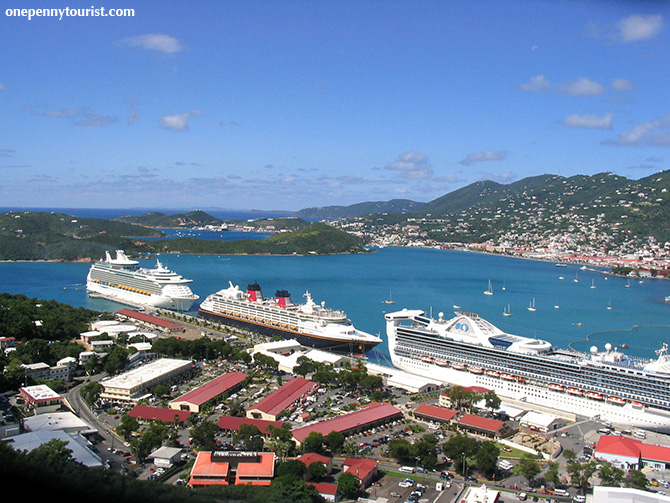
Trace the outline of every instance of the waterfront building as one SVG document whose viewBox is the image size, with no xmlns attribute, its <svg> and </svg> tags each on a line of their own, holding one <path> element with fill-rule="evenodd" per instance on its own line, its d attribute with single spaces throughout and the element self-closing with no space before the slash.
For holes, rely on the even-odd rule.
<svg viewBox="0 0 670 503">
<path fill-rule="evenodd" d="M 166 382 L 192 370 L 193 364 L 191 360 L 186 360 L 162 358 L 138 367 L 116 376 L 99 381 L 103 388 L 100 398 L 105 400 L 125 402 L 136 401 L 142 398 L 147 398 L 151 396 L 149 390 L 158 384 Z"/>
</svg>

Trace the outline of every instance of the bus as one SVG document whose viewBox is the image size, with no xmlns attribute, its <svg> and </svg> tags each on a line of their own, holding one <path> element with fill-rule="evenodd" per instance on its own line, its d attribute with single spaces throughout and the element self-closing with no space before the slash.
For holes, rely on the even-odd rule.
<svg viewBox="0 0 670 503">
<path fill-rule="evenodd" d="M 410 466 L 401 466 L 398 470 L 403 473 L 413 473 L 415 472 L 415 468 Z"/>
</svg>

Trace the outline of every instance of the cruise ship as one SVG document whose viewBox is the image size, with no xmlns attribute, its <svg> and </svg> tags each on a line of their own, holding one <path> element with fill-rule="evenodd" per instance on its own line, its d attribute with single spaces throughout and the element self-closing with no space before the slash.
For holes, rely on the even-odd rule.
<svg viewBox="0 0 670 503">
<path fill-rule="evenodd" d="M 475 314 L 458 310 L 453 318 L 445 319 L 441 312 L 437 319 L 426 316 L 424 310 L 404 310 L 385 314 L 386 329 L 391 360 L 394 366 L 405 371 L 441 381 L 466 386 L 478 386 L 495 391 L 498 396 L 549 408 L 571 412 L 577 415 L 648 430 L 670 433 L 670 358 L 667 345 L 657 351 L 658 359 L 645 359 L 628 356 L 609 343 L 601 350 L 594 346 L 587 353 L 559 348 L 544 340 L 509 334 Z"/>
<path fill-rule="evenodd" d="M 343 354 L 362 356 L 380 343 L 383 339 L 356 329 L 343 311 L 326 308 L 324 303 L 316 304 L 309 292 L 305 293 L 306 302 L 302 304 L 293 303 L 287 290 L 278 290 L 273 298 L 265 298 L 258 283 L 249 284 L 246 291 L 229 282 L 229 287 L 208 296 L 199 306 L 199 316 L 226 324 L 252 330 L 267 336 L 280 336 L 286 339 L 295 339 L 302 345 Z"/>
<path fill-rule="evenodd" d="M 109 252 L 105 252 L 105 258 L 93 264 L 90 269 L 87 278 L 87 291 L 89 296 L 103 298 L 133 306 L 149 306 L 179 311 L 188 311 L 199 296 L 193 293 L 188 285 L 192 280 L 186 279 L 165 267 L 157 259 L 155 269 L 138 267 L 139 262 L 128 258 L 122 250 L 117 250 L 115 258 L 112 258 Z"/>
</svg>

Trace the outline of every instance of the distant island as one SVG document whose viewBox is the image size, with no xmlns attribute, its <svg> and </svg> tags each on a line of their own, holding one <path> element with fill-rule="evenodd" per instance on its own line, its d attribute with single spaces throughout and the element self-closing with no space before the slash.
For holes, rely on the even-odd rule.
<svg viewBox="0 0 670 503">
<path fill-rule="evenodd" d="M 133 255 L 149 255 L 157 253 L 274 255 L 319 255 L 369 252 L 362 245 L 362 239 L 324 223 L 310 223 L 301 219 L 264 219 L 259 225 L 266 229 L 270 226 L 277 232 L 262 240 L 245 239 L 233 241 L 223 241 L 188 238 L 151 240 L 145 238 L 165 237 L 165 233 L 148 226 L 148 224 L 169 226 L 178 222 L 180 227 L 191 227 L 205 225 L 221 225 L 223 221 L 200 211 L 186 214 L 166 215 L 155 213 L 113 220 L 90 218 L 79 218 L 64 214 L 43 212 L 11 212 L 0 214 L 0 261 L 94 261 L 103 257 L 106 250 L 122 249 Z"/>
</svg>

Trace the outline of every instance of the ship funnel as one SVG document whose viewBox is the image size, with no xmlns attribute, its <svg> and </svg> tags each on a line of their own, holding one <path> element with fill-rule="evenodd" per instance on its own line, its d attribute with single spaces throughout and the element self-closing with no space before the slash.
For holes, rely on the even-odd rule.
<svg viewBox="0 0 670 503">
<path fill-rule="evenodd" d="M 262 292 L 260 287 L 257 283 L 253 283 L 248 285 L 247 290 L 247 296 L 250 301 L 259 301 L 263 300 Z"/>
<path fill-rule="evenodd" d="M 285 290 L 277 290 L 275 294 L 275 301 L 278 306 L 285 308 L 292 303 L 289 292 Z"/>
</svg>

